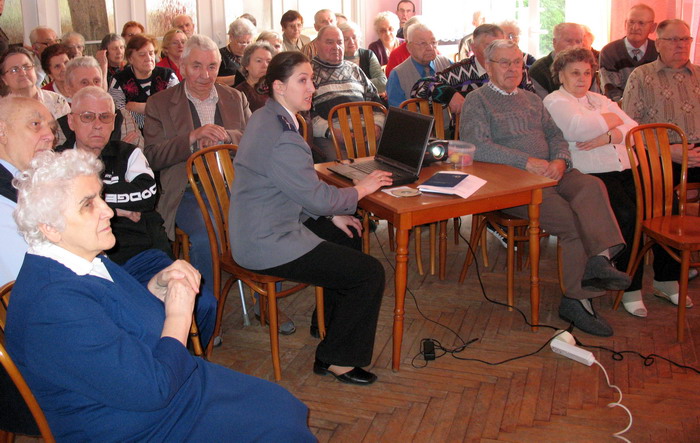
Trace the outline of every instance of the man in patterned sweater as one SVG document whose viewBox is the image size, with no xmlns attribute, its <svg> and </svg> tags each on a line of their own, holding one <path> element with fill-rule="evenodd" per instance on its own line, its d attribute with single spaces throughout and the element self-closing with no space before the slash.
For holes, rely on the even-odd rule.
<svg viewBox="0 0 700 443">
<path fill-rule="evenodd" d="M 607 196 L 604 185 L 598 178 L 572 169 L 568 144 L 536 94 L 516 88 L 521 81 L 523 60 L 522 53 L 512 41 L 496 40 L 486 48 L 486 67 L 490 80 L 487 85 L 467 95 L 463 110 L 470 117 L 461 119 L 460 138 L 476 145 L 475 160 L 509 165 L 558 181 L 556 186 L 543 189 L 540 222 L 543 229 L 559 238 L 562 251 L 563 280 L 565 293 L 559 308 L 559 315 L 583 331 L 594 335 L 609 336 L 614 333 L 608 322 L 596 314 L 590 300 L 605 294 L 604 290 L 621 290 L 627 288 L 631 281 L 628 275 L 615 269 L 610 261 L 625 245 Z M 528 213 L 527 205 L 506 210 L 514 215 L 527 219 Z"/>
<path fill-rule="evenodd" d="M 336 153 L 330 138 L 330 132 L 334 130 L 337 138 L 343 138 L 339 128 L 330 124 L 327 120 L 329 112 L 334 106 L 342 103 L 364 101 L 373 101 L 381 103 L 377 90 L 358 65 L 344 59 L 344 42 L 342 32 L 336 27 L 331 25 L 320 29 L 317 39 L 318 55 L 312 59 L 313 80 L 316 91 L 313 97 L 313 107 L 311 112 L 314 137 L 314 144 L 323 151 L 324 158 L 316 158 L 315 161 L 331 161 L 336 159 Z M 379 134 L 383 126 L 384 118 L 383 114 L 375 114 L 375 120 Z"/>
<path fill-rule="evenodd" d="M 621 99 L 630 74 L 637 67 L 655 61 L 658 56 L 654 41 L 647 37 L 656 29 L 654 10 L 645 4 L 638 4 L 631 8 L 625 21 L 626 34 L 624 38 L 611 42 L 602 48 L 600 55 L 600 70 L 602 87 L 605 95 L 612 100 L 617 102 Z"/>
<path fill-rule="evenodd" d="M 504 39 L 505 35 L 501 28 L 492 24 L 482 24 L 474 30 L 474 55 L 459 62 L 440 72 L 433 77 L 421 79 L 415 84 L 411 92 L 411 97 L 430 99 L 440 104 L 448 104 L 451 112 L 456 113 L 461 112 L 465 96 L 470 92 L 480 87 L 489 81 L 489 76 L 485 68 L 486 62 L 484 51 L 487 46 L 496 39 Z M 523 67 L 522 81 L 517 87 L 535 92 L 529 77 L 527 68 Z"/>
</svg>

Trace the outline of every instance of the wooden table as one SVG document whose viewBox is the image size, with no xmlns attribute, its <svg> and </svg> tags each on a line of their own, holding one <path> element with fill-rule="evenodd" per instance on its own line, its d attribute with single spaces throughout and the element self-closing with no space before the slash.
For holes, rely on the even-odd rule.
<svg viewBox="0 0 700 443">
<path fill-rule="evenodd" d="M 530 222 L 529 226 L 531 322 L 538 325 L 539 313 L 539 206 L 542 200 L 542 188 L 556 185 L 556 181 L 505 165 L 476 162 L 471 166 L 460 169 L 488 181 L 488 182 L 467 200 L 459 197 L 425 193 L 417 197 L 399 198 L 380 191 L 374 193 L 362 199 L 359 203 L 360 207 L 389 222 L 397 229 L 396 240 L 395 299 L 393 330 L 393 342 L 392 365 L 394 371 L 399 371 L 403 328 L 405 292 L 406 293 L 409 231 L 415 226 L 447 220 L 454 217 L 508 208 L 527 204 Z M 328 183 L 341 187 L 353 186 L 350 181 L 333 173 L 326 168 L 334 163 L 323 163 L 315 166 L 320 178 Z M 439 170 L 453 170 L 451 165 L 437 163 L 422 170 L 419 180 L 410 186 L 414 187 L 426 180 Z M 446 245 L 446 224 L 442 223 L 440 228 L 441 248 L 440 273 L 445 276 L 444 249 Z"/>
</svg>

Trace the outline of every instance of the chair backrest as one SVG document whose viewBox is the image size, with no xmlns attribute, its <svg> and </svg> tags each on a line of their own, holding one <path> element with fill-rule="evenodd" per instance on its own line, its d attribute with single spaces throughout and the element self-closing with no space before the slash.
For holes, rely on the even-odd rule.
<svg viewBox="0 0 700 443">
<path fill-rule="evenodd" d="M 388 110 L 382 105 L 375 102 L 351 102 L 338 105 L 331 109 L 328 116 L 329 126 L 338 123 L 342 133 L 342 140 L 338 140 L 335 133 L 331 130 L 331 136 L 338 160 L 342 158 L 342 145 L 344 145 L 347 157 L 351 159 L 375 155 L 377 148 L 377 132 L 375 128 L 374 112 L 380 112 L 386 115 Z"/>
<path fill-rule="evenodd" d="M 237 145 L 227 144 L 208 147 L 196 152 L 190 156 L 186 164 L 187 176 L 193 192 L 200 208 L 207 230 L 214 268 L 215 288 L 219 288 L 218 284 L 220 276 L 220 257 L 230 257 L 231 252 L 229 238 L 229 219 L 230 193 L 234 179 L 233 157 L 237 149 Z"/>
<path fill-rule="evenodd" d="M 406 109 L 410 111 L 419 113 L 433 117 L 435 121 L 433 127 L 433 136 L 438 139 L 445 139 L 445 131 L 444 106 L 434 102 L 430 102 L 426 99 L 420 98 L 407 99 L 399 105 L 399 108 Z"/>
<path fill-rule="evenodd" d="M 683 215 L 685 211 L 687 176 L 687 150 L 688 146 L 686 136 L 680 128 L 672 124 L 655 123 L 637 126 L 628 132 L 625 141 L 631 165 L 638 163 L 638 168 L 632 168 L 637 192 L 637 211 L 638 221 L 666 215 L 672 215 L 675 197 L 671 154 L 669 138 L 669 132 L 676 134 L 681 141 L 683 154 L 682 165 L 678 197 L 678 213 Z"/>
<path fill-rule="evenodd" d="M 308 142 L 309 142 L 308 125 L 305 119 L 301 114 L 298 113 L 295 115 L 300 126 L 301 132 L 302 137 Z"/>
<path fill-rule="evenodd" d="M 0 373 L 0 421 L 0 429 L 8 432 L 36 436 L 40 435 L 46 442 L 55 442 L 45 416 L 29 387 L 4 347 L 5 339 L 4 335 L 6 312 L 9 302 L 10 294 L 15 281 L 3 285 L 0 289 L 0 316 L 2 320 L 0 327 Z"/>
</svg>

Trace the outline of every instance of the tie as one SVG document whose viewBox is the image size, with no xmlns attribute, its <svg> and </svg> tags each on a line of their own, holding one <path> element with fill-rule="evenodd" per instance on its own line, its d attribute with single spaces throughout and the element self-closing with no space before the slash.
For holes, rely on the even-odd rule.
<svg viewBox="0 0 700 443">
<path fill-rule="evenodd" d="M 429 77 L 431 76 L 431 72 L 430 65 L 424 65 L 424 75 L 425 77 Z"/>
<path fill-rule="evenodd" d="M 637 48 L 633 48 L 632 51 L 633 57 L 632 57 L 635 62 L 639 61 L 640 59 L 641 50 Z"/>
</svg>

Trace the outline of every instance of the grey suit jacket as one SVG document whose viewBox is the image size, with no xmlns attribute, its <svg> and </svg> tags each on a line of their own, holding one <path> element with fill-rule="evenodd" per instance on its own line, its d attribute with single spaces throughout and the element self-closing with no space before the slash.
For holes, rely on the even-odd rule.
<svg viewBox="0 0 700 443">
<path fill-rule="evenodd" d="M 149 97 L 146 104 L 144 132 L 145 146 L 144 153 L 152 169 L 160 172 L 160 180 L 162 191 L 156 208 L 163 218 L 166 231 L 170 239 L 174 241 L 175 215 L 187 185 L 186 162 L 192 153 L 188 134 L 195 128 L 185 91 L 186 81 Z M 231 137 L 232 143 L 237 144 L 251 114 L 246 97 L 237 90 L 217 84 L 215 84 L 219 98 L 218 107 L 223 121 L 223 125 Z"/>
<path fill-rule="evenodd" d="M 323 241 L 303 225 L 303 221 L 313 217 L 355 213 L 358 195 L 354 188 L 338 188 L 320 181 L 314 168 L 310 147 L 297 131 L 291 116 L 281 105 L 271 98 L 251 118 L 240 143 L 234 162 L 236 173 L 231 199 L 230 214 L 230 235 L 233 257 L 240 266 L 255 270 L 266 269 L 288 263 L 306 254 Z"/>
</svg>

